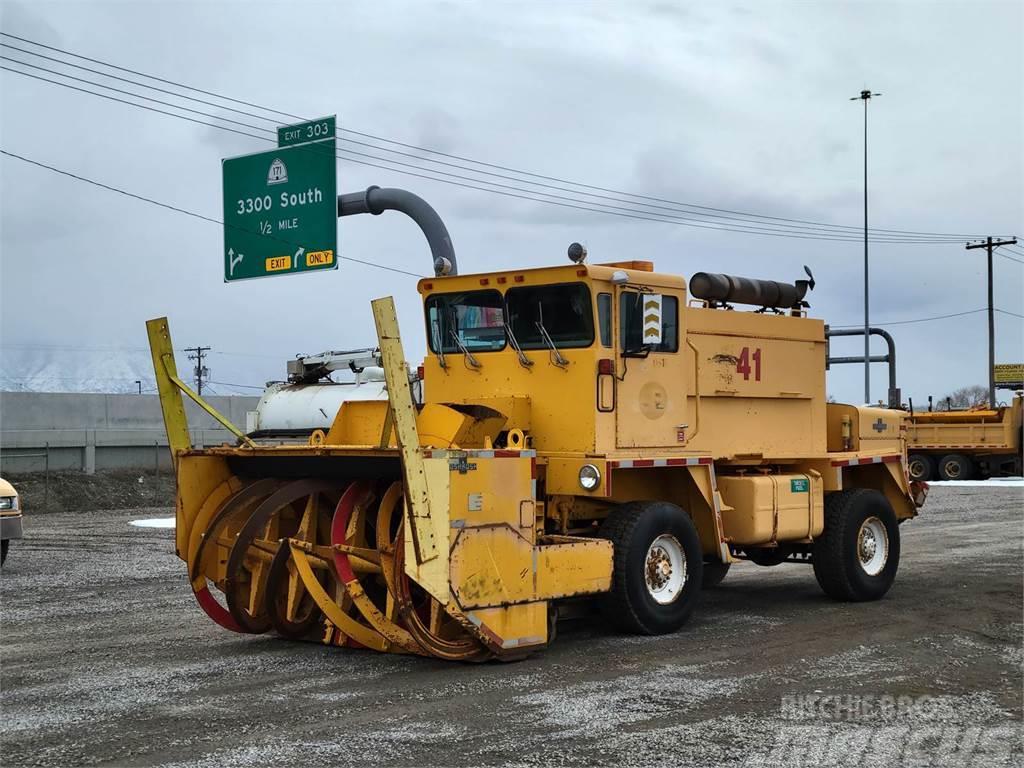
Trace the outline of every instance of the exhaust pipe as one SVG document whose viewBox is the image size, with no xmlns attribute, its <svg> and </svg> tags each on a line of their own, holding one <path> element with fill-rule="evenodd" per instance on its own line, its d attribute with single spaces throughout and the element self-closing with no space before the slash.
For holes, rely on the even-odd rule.
<svg viewBox="0 0 1024 768">
<path fill-rule="evenodd" d="M 425 200 L 406 190 L 395 188 L 381 188 L 377 186 L 370 186 L 364 191 L 339 195 L 337 199 L 337 217 L 368 213 L 379 216 L 384 210 L 393 210 L 404 213 L 415 221 L 425 236 L 431 251 L 435 275 L 440 276 L 458 274 L 456 257 L 450 236 L 440 216 Z"/>
<path fill-rule="evenodd" d="M 804 266 L 809 279 L 787 283 L 703 272 L 699 272 L 693 275 L 690 282 L 690 292 L 693 297 L 724 305 L 730 302 L 759 306 L 772 309 L 798 309 L 805 306 L 804 298 L 808 290 L 814 290 L 815 282 L 809 268 Z"/>
</svg>

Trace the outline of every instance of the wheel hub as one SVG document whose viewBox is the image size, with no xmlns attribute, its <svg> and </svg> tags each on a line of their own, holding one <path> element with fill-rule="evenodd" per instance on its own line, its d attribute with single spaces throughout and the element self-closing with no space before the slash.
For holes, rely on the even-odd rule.
<svg viewBox="0 0 1024 768">
<path fill-rule="evenodd" d="M 868 529 L 864 529 L 861 534 L 860 549 L 860 557 L 863 562 L 869 562 L 874 555 L 877 549 L 877 542 L 873 533 Z"/>
<path fill-rule="evenodd" d="M 670 534 L 661 534 L 650 544 L 645 560 L 644 576 L 649 595 L 660 604 L 667 604 L 676 600 L 681 593 L 687 579 L 685 554 L 680 541 Z"/>
<path fill-rule="evenodd" d="M 657 590 L 663 588 L 671 576 L 672 570 L 671 562 L 667 554 L 664 549 L 660 547 L 653 548 L 648 556 L 647 565 L 647 581 L 650 586 Z"/>
<path fill-rule="evenodd" d="M 871 516 L 862 523 L 858 533 L 857 546 L 857 555 L 860 566 L 868 575 L 876 576 L 884 569 L 888 560 L 889 548 L 888 534 L 882 521 L 877 517 Z"/>
</svg>

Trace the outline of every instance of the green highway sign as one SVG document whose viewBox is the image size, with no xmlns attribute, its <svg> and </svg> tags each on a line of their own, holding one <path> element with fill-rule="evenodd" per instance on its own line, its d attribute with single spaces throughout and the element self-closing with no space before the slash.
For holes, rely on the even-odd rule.
<svg viewBox="0 0 1024 768">
<path fill-rule="evenodd" d="M 334 115 L 293 125 L 278 127 L 278 145 L 281 147 L 333 138 L 336 132 L 336 119 Z"/>
<path fill-rule="evenodd" d="M 226 159 L 222 162 L 224 220 L 224 282 L 261 277 L 337 268 L 337 200 L 335 142 L 332 133 L 330 138 L 312 143 L 284 146 L 264 152 Z"/>
</svg>

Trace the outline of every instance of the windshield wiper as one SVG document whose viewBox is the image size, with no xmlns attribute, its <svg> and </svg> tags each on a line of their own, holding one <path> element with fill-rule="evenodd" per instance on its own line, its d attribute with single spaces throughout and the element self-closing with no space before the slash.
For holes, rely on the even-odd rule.
<svg viewBox="0 0 1024 768">
<path fill-rule="evenodd" d="M 521 348 L 508 322 L 503 320 L 503 325 L 511 345 L 516 352 L 520 363 L 524 367 L 529 368 L 535 363 L 527 357 Z"/>
<path fill-rule="evenodd" d="M 475 358 L 463 342 L 458 336 L 454 329 L 450 329 L 450 334 L 456 345 L 463 353 L 467 366 L 473 369 L 478 369 L 482 368 L 482 364 Z"/>
<path fill-rule="evenodd" d="M 558 367 L 565 368 L 569 365 L 569 361 L 563 357 L 541 321 L 537 320 L 536 326 L 541 335 L 542 339 L 549 348 L 551 353 L 550 357 L 553 363 Z"/>
<path fill-rule="evenodd" d="M 432 324 L 432 329 L 434 337 L 434 345 L 437 350 L 436 354 L 438 359 L 439 365 L 443 370 L 448 368 L 443 348 L 444 344 L 443 339 L 443 333 L 439 319 L 435 318 Z"/>
</svg>

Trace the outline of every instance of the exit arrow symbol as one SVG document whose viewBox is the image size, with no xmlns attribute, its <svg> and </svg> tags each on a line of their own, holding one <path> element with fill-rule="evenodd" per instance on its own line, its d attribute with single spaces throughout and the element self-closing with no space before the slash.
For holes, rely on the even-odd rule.
<svg viewBox="0 0 1024 768">
<path fill-rule="evenodd" d="M 300 247 L 295 251 L 294 260 L 295 258 L 293 269 L 298 267 L 300 257 L 305 253 L 304 247 Z"/>
<path fill-rule="evenodd" d="M 233 276 L 233 272 L 236 265 L 242 261 L 245 255 L 239 253 L 236 258 L 233 249 L 229 249 L 228 253 L 229 257 L 229 276 Z"/>
</svg>

